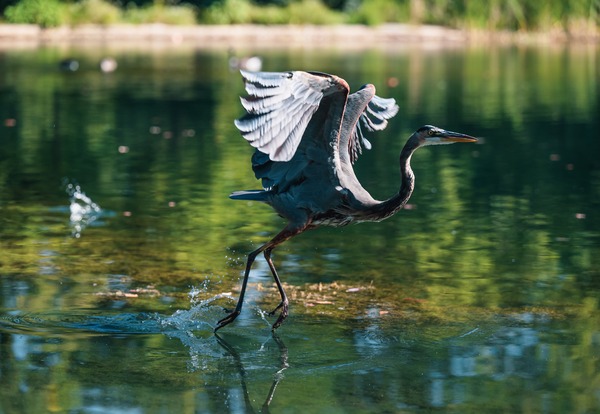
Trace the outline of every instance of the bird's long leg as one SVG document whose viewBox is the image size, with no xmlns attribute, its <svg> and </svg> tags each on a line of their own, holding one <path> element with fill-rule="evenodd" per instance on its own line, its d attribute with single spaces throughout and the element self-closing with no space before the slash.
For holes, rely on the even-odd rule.
<svg viewBox="0 0 600 414">
<path fill-rule="evenodd" d="M 282 285 L 276 269 L 271 258 L 271 253 L 274 248 L 280 244 L 301 233 L 308 228 L 310 221 L 309 220 L 301 225 L 294 225 L 290 224 L 270 241 L 264 251 L 264 257 L 268 264 L 272 274 L 281 298 L 281 301 L 275 309 L 268 314 L 273 315 L 281 308 L 281 312 L 278 318 L 271 328 L 274 330 L 278 328 L 288 316 L 288 299 Z"/>
<path fill-rule="evenodd" d="M 268 244 L 265 244 L 249 254 L 248 257 L 240 294 L 235 309 L 224 318 L 218 321 L 217 325 L 214 329 L 214 332 L 234 321 L 241 312 L 242 307 L 246 289 L 249 276 L 252 265 L 256 258 L 256 256 L 264 250 Z"/>
<path fill-rule="evenodd" d="M 277 312 L 277 310 L 281 309 L 281 312 L 278 318 L 272 327 L 273 330 L 277 329 L 282 323 L 288 315 L 288 306 L 289 304 L 287 296 L 284 290 L 274 265 L 271 258 L 271 254 L 272 248 L 269 248 L 264 251 L 264 256 L 268 264 L 273 276 L 281 298 L 281 301 L 278 306 L 269 313 L 269 317 L 273 315 Z"/>
<path fill-rule="evenodd" d="M 273 312 L 283 307 L 282 313 L 273 326 L 273 330 L 280 326 L 283 321 L 287 316 L 288 311 L 288 301 L 270 256 L 272 249 L 296 235 L 304 231 L 307 227 L 308 223 L 301 225 L 293 225 L 289 224 L 271 240 L 249 254 L 248 257 L 240 294 L 235 309 L 224 318 L 218 321 L 217 325 L 214 330 L 214 332 L 234 321 L 241 312 L 246 289 L 249 276 L 252 265 L 255 260 L 257 255 L 264 251 L 267 262 L 270 268 L 278 288 L 282 301 L 278 307 Z"/>
</svg>

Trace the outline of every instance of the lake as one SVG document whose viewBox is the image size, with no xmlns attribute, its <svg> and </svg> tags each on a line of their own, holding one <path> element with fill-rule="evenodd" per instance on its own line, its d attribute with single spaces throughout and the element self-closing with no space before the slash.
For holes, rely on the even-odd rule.
<svg viewBox="0 0 600 414">
<path fill-rule="evenodd" d="M 0 51 L 0 383 L 0 413 L 247 413 L 411 413 L 450 412 L 592 413 L 600 410 L 600 48 L 596 44 L 563 46 L 399 47 L 360 52 L 340 50 L 223 50 L 48 47 Z M 245 57 L 260 52 L 264 71 L 315 70 L 340 75 L 355 89 L 372 82 L 381 97 L 395 97 L 401 110 L 384 131 L 367 135 L 374 146 L 355 163 L 359 179 L 375 198 L 386 199 L 399 188 L 398 154 L 412 132 L 426 123 L 480 137 L 479 143 L 422 148 L 412 158 L 417 187 L 406 208 L 384 222 L 311 230 L 275 249 L 273 257 L 290 299 L 290 316 L 274 336 L 269 328 L 275 319 L 266 315 L 279 301 L 265 260 L 255 262 L 242 315 L 214 336 L 212 328 L 235 304 L 247 255 L 279 231 L 286 223 L 264 204 L 228 199 L 231 191 L 259 188 L 249 164 L 252 151 L 232 123 L 244 113 L 238 97 L 245 94 L 240 74 L 228 64 L 232 53 Z M 119 67 L 108 74 L 98 70 L 101 58 L 114 57 Z"/>
</svg>

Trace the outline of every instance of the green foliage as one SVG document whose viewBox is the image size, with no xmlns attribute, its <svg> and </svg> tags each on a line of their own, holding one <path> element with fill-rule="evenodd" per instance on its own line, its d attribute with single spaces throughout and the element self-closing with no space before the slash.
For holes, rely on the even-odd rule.
<svg viewBox="0 0 600 414">
<path fill-rule="evenodd" d="M 583 22 L 596 27 L 600 26 L 600 0 L 558 0 L 548 1 L 526 0 L 492 0 L 485 2 L 478 2 L 466 0 L 410 0 L 410 7 L 411 19 L 417 23 L 428 23 L 448 26 L 467 27 L 474 27 L 490 29 L 531 30 L 539 30 L 550 29 L 557 26 L 567 29 L 574 22 Z"/>
<path fill-rule="evenodd" d="M 124 13 L 124 20 L 129 23 L 139 24 L 148 23 L 161 23 L 175 25 L 192 25 L 196 24 L 196 13 L 194 8 L 188 5 L 174 6 L 168 6 L 157 3 L 152 6 L 144 7 L 129 6 Z"/>
<path fill-rule="evenodd" d="M 82 0 L 84 1 L 72 4 L 69 10 L 70 22 L 76 24 L 81 24 L 86 23 L 107 25 L 116 23 L 121 20 L 121 10 L 116 6 L 104 0 Z"/>
<path fill-rule="evenodd" d="M 303 1 L 291 3 L 289 7 L 289 22 L 293 24 L 317 24 L 321 25 L 342 23 L 344 20 L 344 16 L 328 8 L 319 0 L 301 0 Z"/>
<path fill-rule="evenodd" d="M 226 0 L 214 4 L 207 8 L 201 16 L 202 22 L 210 24 L 233 24 L 246 23 L 250 22 L 250 17 L 252 13 L 252 6 L 247 0 Z"/>
<path fill-rule="evenodd" d="M 65 23 L 67 14 L 65 5 L 57 0 L 23 0 L 13 6 L 6 7 L 5 16 L 8 22 L 13 23 L 28 23 L 37 24 L 43 27 L 49 27 L 58 26 Z"/>
<path fill-rule="evenodd" d="M 319 0 L 302 0 L 291 3 L 285 7 L 273 5 L 260 6 L 252 3 L 247 0 L 225 0 L 214 4 L 205 10 L 201 15 L 201 22 L 209 24 L 243 24 L 247 23 L 262 24 L 317 24 L 321 25 L 343 23 L 345 18 L 342 13 L 334 11 L 328 8 Z"/>
<path fill-rule="evenodd" d="M 123 9 L 106 0 L 85 0 L 69 4 L 55 0 L 23 0 L 13 6 L 7 7 L 5 13 L 6 20 L 11 23 L 20 23 L 37 24 L 43 27 L 50 27 L 68 24 L 98 24 L 105 25 L 125 22 L 138 24 L 145 23 L 162 23 L 176 25 L 191 25 L 196 24 L 196 9 L 189 5 L 173 6 L 167 6 L 158 1 L 149 6 L 139 7 L 132 3 L 127 8 Z"/>
<path fill-rule="evenodd" d="M 377 25 L 389 22 L 400 22 L 409 20 L 410 12 L 410 8 L 407 1 L 379 0 L 375 0 L 371 1 L 363 1 L 360 5 L 349 17 L 351 22 L 369 25 Z"/>
<path fill-rule="evenodd" d="M 482 28 L 489 29 L 529 30 L 548 29 L 558 26 L 566 28 L 574 22 L 584 22 L 595 27 L 599 26 L 600 0 L 556 0 L 549 2 L 542 2 L 535 0 L 492 0 L 485 2 L 478 2 L 466 0 L 374 0 L 354 2 L 347 1 L 343 12 L 334 10 L 326 6 L 323 0 L 301 0 L 285 2 L 254 2 L 250 0 L 221 0 L 213 3 L 201 12 L 200 19 L 203 23 L 214 24 L 243 24 L 247 23 L 270 24 L 318 24 L 355 23 L 375 25 L 391 22 L 423 24 L 433 24 L 445 26 Z"/>
<path fill-rule="evenodd" d="M 267 5 L 260 7 L 253 7 L 249 10 L 251 17 L 251 22 L 255 24 L 273 25 L 276 24 L 289 24 L 289 16 L 287 12 L 285 7 L 274 5 Z"/>
<path fill-rule="evenodd" d="M 197 23 L 197 16 L 202 24 L 320 24 L 359 23 L 373 26 L 388 23 L 434 24 L 444 26 L 498 30 L 543 30 L 562 29 L 567 31 L 582 28 L 597 30 L 600 26 L 600 0 L 495 0 L 483 1 L 461 0 L 188 0 L 176 6 L 174 0 L 133 1 L 91 0 L 21 0 L 5 9 L 5 19 L 12 23 L 31 23 L 46 27 L 68 24 L 109 24 L 124 22 L 136 24 L 149 23 L 162 23 L 178 25 L 192 25 Z"/>
</svg>

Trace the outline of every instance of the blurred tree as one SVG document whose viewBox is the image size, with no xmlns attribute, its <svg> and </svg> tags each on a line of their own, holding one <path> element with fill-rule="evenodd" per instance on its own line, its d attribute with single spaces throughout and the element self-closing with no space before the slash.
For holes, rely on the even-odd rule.
<svg viewBox="0 0 600 414">
<path fill-rule="evenodd" d="M 6 8 L 7 7 L 15 4 L 19 1 L 17 0 L 0 0 L 0 15 L 3 15 Z"/>
</svg>

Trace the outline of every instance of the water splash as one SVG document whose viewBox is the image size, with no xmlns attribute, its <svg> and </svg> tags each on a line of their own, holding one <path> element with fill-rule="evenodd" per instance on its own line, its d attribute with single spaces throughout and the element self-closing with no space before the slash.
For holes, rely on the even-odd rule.
<svg viewBox="0 0 600 414">
<path fill-rule="evenodd" d="M 189 372 L 203 371 L 214 368 L 214 359 L 223 357 L 223 346 L 216 338 L 213 333 L 216 322 L 225 315 L 221 301 L 235 303 L 235 298 L 225 293 L 213 295 L 208 287 L 210 281 L 206 280 L 198 286 L 191 287 L 188 293 L 190 305 L 189 309 L 179 309 L 170 314 L 151 312 L 128 313 L 112 312 L 91 313 L 87 311 L 64 311 L 58 310 L 30 313 L 15 309 L 7 312 L 0 312 L 0 333 L 6 332 L 24 340 L 16 348 L 20 355 L 39 353 L 38 340 L 26 338 L 71 337 L 75 334 L 81 336 L 100 336 L 123 337 L 142 335 L 162 335 L 180 342 L 188 352 L 187 367 Z M 250 319 L 244 322 L 244 318 L 240 316 L 237 326 L 242 328 L 235 331 L 234 337 L 238 337 L 249 324 L 255 324 L 256 320 Z M 265 331 L 270 339 L 270 324 L 265 323 Z M 256 329 L 248 329 L 254 336 Z M 256 311 L 262 314 L 257 306 Z"/>
<path fill-rule="evenodd" d="M 188 296 L 190 299 L 190 304 L 193 306 L 200 304 L 201 304 L 202 300 L 201 301 L 200 295 L 208 291 L 208 285 L 210 281 L 211 280 L 207 279 L 202 282 L 201 286 L 192 286 L 189 292 L 188 291 Z"/>
<path fill-rule="evenodd" d="M 70 200 L 70 204 L 69 208 L 70 212 L 70 225 L 73 238 L 80 238 L 83 230 L 101 216 L 102 210 L 99 205 L 92 201 L 92 199 L 84 193 L 78 184 L 68 183 L 65 190 L 69 196 Z"/>
<path fill-rule="evenodd" d="M 192 299 L 193 306 L 188 310 L 178 310 L 169 316 L 161 316 L 159 322 L 164 332 L 168 334 L 174 331 L 184 331 L 188 332 L 202 330 L 207 330 L 211 332 L 214 328 L 213 324 L 215 319 L 215 311 L 211 305 L 215 301 L 228 296 L 216 295 L 212 297 L 204 300 Z M 222 308 L 218 307 L 217 312 L 222 312 Z"/>
</svg>

